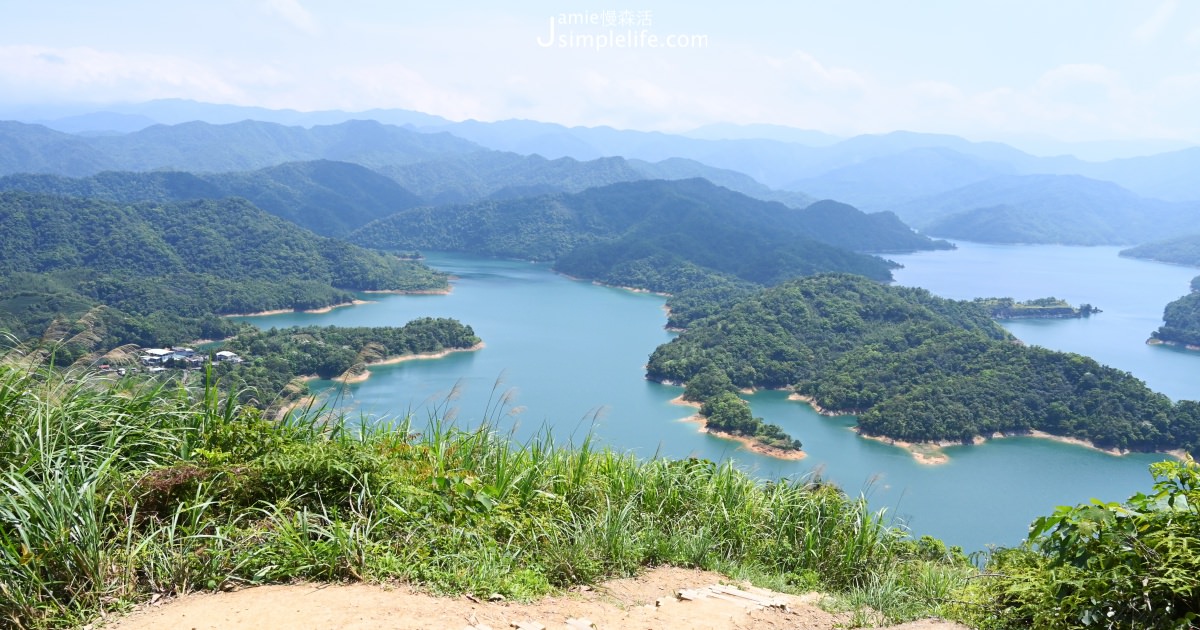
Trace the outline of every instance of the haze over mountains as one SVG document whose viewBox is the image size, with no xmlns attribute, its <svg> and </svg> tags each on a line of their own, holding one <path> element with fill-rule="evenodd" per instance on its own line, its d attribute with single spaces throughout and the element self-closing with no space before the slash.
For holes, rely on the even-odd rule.
<svg viewBox="0 0 1200 630">
<path fill-rule="evenodd" d="M 375 209 L 349 213 L 322 233 L 342 234 L 388 214 L 419 204 L 462 204 L 486 199 L 503 200 L 560 192 L 572 193 L 619 182 L 700 177 L 755 198 L 802 209 L 818 199 L 834 199 L 867 212 L 889 211 L 933 236 L 988 242 L 1095 244 L 1133 244 L 1200 230 L 1200 148 L 1192 147 L 1153 155 L 1092 162 L 1071 156 L 1039 157 L 997 142 L 975 142 L 949 135 L 899 132 L 842 139 L 819 132 L 767 125 L 712 125 L 684 134 L 564 126 L 534 121 L 453 122 L 437 116 L 402 110 L 300 112 L 165 100 L 88 112 L 68 109 L 23 112 L 26 120 L 42 119 L 73 134 L 13 121 L 0 124 L 0 174 L 31 172 L 81 177 L 108 171 L 183 170 L 193 172 L 248 172 L 289 163 L 328 160 L 355 163 L 383 174 L 405 191 L 374 196 Z M 222 193 L 247 197 L 288 219 L 282 207 L 295 204 L 294 195 L 225 183 Z M 377 183 L 355 185 L 369 198 L 388 185 Z M 328 171 L 328 166 L 290 167 Z"/>
</svg>

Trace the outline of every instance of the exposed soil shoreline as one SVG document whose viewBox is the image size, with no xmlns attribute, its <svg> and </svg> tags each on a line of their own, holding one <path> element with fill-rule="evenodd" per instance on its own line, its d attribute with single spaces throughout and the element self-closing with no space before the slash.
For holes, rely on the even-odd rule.
<svg viewBox="0 0 1200 630">
<path fill-rule="evenodd" d="M 373 303 L 368 300 L 353 299 L 349 302 L 345 302 L 314 309 L 278 309 L 249 313 L 224 314 L 220 317 L 255 317 L 295 313 L 318 314 L 328 313 L 335 309 L 345 307 Z M 367 294 L 412 295 L 447 295 L 452 293 L 452 284 L 444 288 L 413 290 L 365 290 L 358 293 Z"/>
<path fill-rule="evenodd" d="M 327 306 L 321 308 L 300 310 L 296 309 L 280 309 L 270 310 L 252 313 L 227 314 L 220 316 L 225 318 L 238 317 L 254 317 L 295 313 L 320 314 L 327 313 L 338 308 L 353 306 L 371 303 L 370 301 L 356 299 L 351 301 Z"/>
<path fill-rule="evenodd" d="M 447 295 L 452 293 L 453 287 L 451 284 L 443 288 L 429 289 L 405 290 L 366 290 L 360 292 L 366 294 L 381 294 L 404 295 Z"/>
<path fill-rule="evenodd" d="M 832 417 L 834 416 L 855 415 L 855 412 L 837 412 L 821 407 L 814 398 L 794 392 L 787 397 L 788 400 L 804 402 L 810 406 L 819 415 Z"/>
<path fill-rule="evenodd" d="M 1200 352 L 1200 345 L 1188 344 L 1176 341 L 1157 339 L 1159 338 L 1151 338 L 1146 341 L 1146 345 L 1164 345 L 1181 348 L 1188 351 Z"/>
<path fill-rule="evenodd" d="M 997 432 L 989 436 L 977 436 L 969 443 L 960 441 L 948 440 L 925 442 L 911 442 L 883 436 L 875 436 L 862 433 L 859 427 L 855 426 L 850 428 L 861 437 L 908 450 L 917 462 L 926 465 L 938 465 L 948 463 L 951 459 L 941 450 L 945 447 L 971 444 L 980 446 L 990 440 L 1014 437 L 1029 437 L 1054 441 L 1087 448 L 1114 456 L 1123 456 L 1134 451 L 1112 448 L 1102 448 L 1087 440 L 1055 435 L 1037 430 L 1014 433 Z M 789 395 L 788 399 L 806 403 L 818 414 L 826 416 L 855 415 L 855 412 L 837 412 L 823 408 L 810 397 L 794 393 Z M 1158 452 L 1182 460 L 1187 456 L 1186 452 L 1180 449 Z"/>
<path fill-rule="evenodd" d="M 858 426 L 850 428 L 862 438 L 879 442 L 906 449 L 918 463 L 925 465 L 939 465 L 948 463 L 950 458 L 940 449 L 944 446 L 948 446 L 960 444 L 955 442 L 930 442 L 914 443 L 881 436 L 874 436 L 863 434 Z M 983 443 L 980 437 L 978 443 Z"/>
<path fill-rule="evenodd" d="M 709 434 L 724 439 L 738 442 L 746 449 L 758 454 L 779 459 L 795 461 L 803 459 L 808 455 L 803 451 L 783 449 L 765 444 L 751 437 L 741 436 L 723 431 L 713 430 L 708 428 L 706 419 L 697 413 L 682 419 L 682 421 L 697 423 L 701 425 L 699 432 Z M 680 396 L 670 400 L 672 404 L 697 408 L 702 406 L 698 403 L 686 400 Z"/>
<path fill-rule="evenodd" d="M 391 357 L 383 360 L 366 363 L 367 368 L 376 366 L 396 364 L 408 361 L 443 358 L 453 353 L 477 351 L 485 347 L 484 341 L 467 348 L 448 348 L 437 352 L 410 354 Z M 360 383 L 369 379 L 371 373 L 368 368 L 359 374 L 348 377 L 336 377 L 330 380 L 337 382 L 349 384 Z"/>
</svg>

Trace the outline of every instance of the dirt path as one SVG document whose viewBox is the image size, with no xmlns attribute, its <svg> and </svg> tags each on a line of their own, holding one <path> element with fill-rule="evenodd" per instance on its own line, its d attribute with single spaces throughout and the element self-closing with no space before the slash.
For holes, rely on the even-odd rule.
<svg viewBox="0 0 1200 630">
<path fill-rule="evenodd" d="M 189 595 L 160 605 L 144 607 L 126 617 L 95 626 L 120 630 L 145 630 L 163 628 L 203 630 L 233 630 L 265 628 L 375 630 L 441 628 L 453 630 L 474 629 L 544 628 L 554 630 L 594 627 L 600 629 L 722 629 L 781 628 L 811 630 L 830 630 L 848 618 L 828 613 L 814 605 L 814 597 L 797 597 L 746 587 L 747 596 L 715 596 L 709 593 L 690 601 L 677 599 L 675 594 L 684 589 L 699 590 L 730 581 L 717 573 L 662 567 L 638 577 L 611 581 L 592 589 L 544 599 L 530 604 L 477 601 L 467 597 L 443 598 L 422 594 L 403 586 L 388 588 L 365 584 L 337 585 L 311 584 L 254 587 L 231 593 Z M 965 630 L 962 626 L 938 621 L 925 621 L 893 627 L 908 630 Z M 787 609 L 755 607 L 742 597 L 781 599 L 787 603 Z M 523 621 L 541 624 L 524 626 Z"/>
</svg>

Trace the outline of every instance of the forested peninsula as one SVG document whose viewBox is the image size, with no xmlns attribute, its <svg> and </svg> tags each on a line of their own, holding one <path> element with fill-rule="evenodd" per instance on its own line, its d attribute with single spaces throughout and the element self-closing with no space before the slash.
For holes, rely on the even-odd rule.
<svg viewBox="0 0 1200 630">
<path fill-rule="evenodd" d="M 707 312 L 695 309 L 698 318 L 675 322 L 686 328 L 679 337 L 655 350 L 646 369 L 649 379 L 688 384 L 687 397 L 727 397 L 738 388 L 790 388 L 827 410 L 858 414 L 862 434 L 912 442 L 971 441 L 978 437 L 1039 431 L 1123 451 L 1195 450 L 1200 444 L 1200 404 L 1188 400 L 1175 404 L 1126 372 L 1107 367 L 1085 356 L 1024 346 L 995 324 L 982 304 L 938 298 L 921 289 L 889 286 L 847 274 L 823 274 L 732 297 Z"/>
<path fill-rule="evenodd" d="M 1165 306 L 1163 315 L 1164 325 L 1151 334 L 1150 343 L 1164 343 L 1183 346 L 1189 349 L 1200 349 L 1200 276 L 1196 276 L 1190 283 L 1191 292 L 1171 302 Z M 1177 264 L 1200 267 L 1200 233 L 1146 244 L 1121 251 L 1119 255 Z"/>
<path fill-rule="evenodd" d="M 192 340 L 226 338 L 242 327 L 219 315 L 265 311 L 314 309 L 353 302 L 357 291 L 421 291 L 447 288 L 447 276 L 422 264 L 317 235 L 267 213 L 242 199 L 120 203 L 75 197 L 0 191 L 0 327 L 20 339 L 39 336 L 56 320 L 74 321 L 95 309 L 92 326 L 108 349 L 127 344 L 149 347 L 186 343 Z"/>
<path fill-rule="evenodd" d="M 357 380 L 371 366 L 404 357 L 426 355 L 447 351 L 474 349 L 482 343 L 471 327 L 452 319 L 427 317 L 411 321 L 401 327 L 292 327 L 280 329 L 242 331 L 224 345 L 226 349 L 247 359 L 239 363 L 223 362 L 217 364 L 216 376 L 243 402 L 263 408 L 277 408 L 297 400 L 308 393 L 306 378 Z"/>
</svg>

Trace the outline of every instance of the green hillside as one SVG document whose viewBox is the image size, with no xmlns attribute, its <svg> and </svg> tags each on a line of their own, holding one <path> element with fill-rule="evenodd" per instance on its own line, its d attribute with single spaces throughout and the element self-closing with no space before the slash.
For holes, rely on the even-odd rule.
<svg viewBox="0 0 1200 630">
<path fill-rule="evenodd" d="M 1200 290 L 1193 288 L 1192 292 L 1167 304 L 1165 308 L 1163 317 L 1164 323 L 1160 328 L 1152 333 L 1152 339 L 1172 343 L 1195 347 L 1200 345 Z M 1192 281 L 1193 287 L 1200 282 L 1200 275 Z"/>
<path fill-rule="evenodd" d="M 121 205 L 83 198 L 0 192 L 0 299 L 8 305 L 2 326 L 23 337 L 40 334 L 40 328 L 55 316 L 76 317 L 89 306 L 104 305 L 116 311 L 109 345 L 131 342 L 143 345 L 188 341 L 227 329 L 214 315 L 280 309 L 316 308 L 349 301 L 353 291 L 434 289 L 446 286 L 445 276 L 421 265 L 315 235 L 238 199 Z"/>
<path fill-rule="evenodd" d="M 889 262 L 848 250 L 880 248 L 909 251 L 945 246 L 915 234 L 898 222 L 873 219 L 848 207 L 822 205 L 810 212 L 750 198 L 699 179 L 675 181 L 648 181 L 616 184 L 569 195 L 563 194 L 435 208 L 416 208 L 366 226 L 349 236 L 353 242 L 381 249 L 437 249 L 533 260 L 558 260 L 557 269 L 575 276 L 610 281 L 629 275 L 620 273 L 631 265 L 661 271 L 682 262 L 757 283 L 771 283 L 793 276 L 828 271 L 848 271 L 879 279 L 890 279 Z M 642 288 L 664 290 L 655 283 L 632 283 Z"/>
<path fill-rule="evenodd" d="M 999 243 L 1057 243 L 1081 245 L 1129 244 L 1200 229 L 1196 204 L 1168 202 L 1141 197 L 1111 182 L 1094 180 L 1075 175 L 1027 175 L 995 178 L 897 206 L 895 210 L 900 216 L 929 234 L 978 242 Z"/>
<path fill-rule="evenodd" d="M 1152 339 L 1164 342 L 1193 346 L 1200 346 L 1200 275 L 1192 280 L 1190 293 L 1166 305 L 1163 317 L 1165 324 L 1151 334 Z M 1120 255 L 1130 257 L 1184 265 L 1200 267 L 1200 233 L 1145 244 L 1120 251 Z"/>
<path fill-rule="evenodd" d="M 1125 249 L 1120 252 L 1121 256 L 1144 259 L 1176 264 L 1200 267 L 1200 234 L 1194 233 L 1186 235 L 1148 243 Z"/>
<path fill-rule="evenodd" d="M 917 442 L 946 440 L 969 441 L 978 436 L 1034 430 L 1091 441 L 1099 446 L 1141 451 L 1200 448 L 1200 416 L 1192 405 L 1176 405 L 1127 373 L 1098 364 L 1087 357 L 1020 345 L 991 320 L 983 305 L 936 298 L 924 290 L 880 285 L 864 278 L 845 275 L 826 275 L 792 281 L 731 301 L 713 315 L 688 323 L 682 335 L 654 351 L 646 372 L 654 380 L 687 383 L 713 367 L 726 375 L 732 387 L 793 388 L 826 409 L 859 414 L 859 428 L 866 434 Z"/>
<path fill-rule="evenodd" d="M 263 210 L 325 236 L 340 236 L 371 221 L 420 204 L 421 200 L 388 177 L 356 164 L 324 160 L 317 161 L 288 163 L 248 172 L 193 174 L 179 171 L 119 172 L 108 171 L 84 178 L 23 174 L 0 177 L 0 189 L 76 196 L 122 203 L 145 201 L 161 202 L 232 197 L 243 197 Z"/>
<path fill-rule="evenodd" d="M 390 177 L 431 204 L 438 205 L 468 203 L 491 197 L 511 198 L 546 192 L 578 192 L 589 188 L 620 182 L 646 178 L 620 158 L 607 158 L 588 161 L 579 161 L 569 158 L 549 160 L 537 155 L 528 156 L 496 151 L 482 151 L 436 160 L 380 168 L 380 172 Z"/>
</svg>

